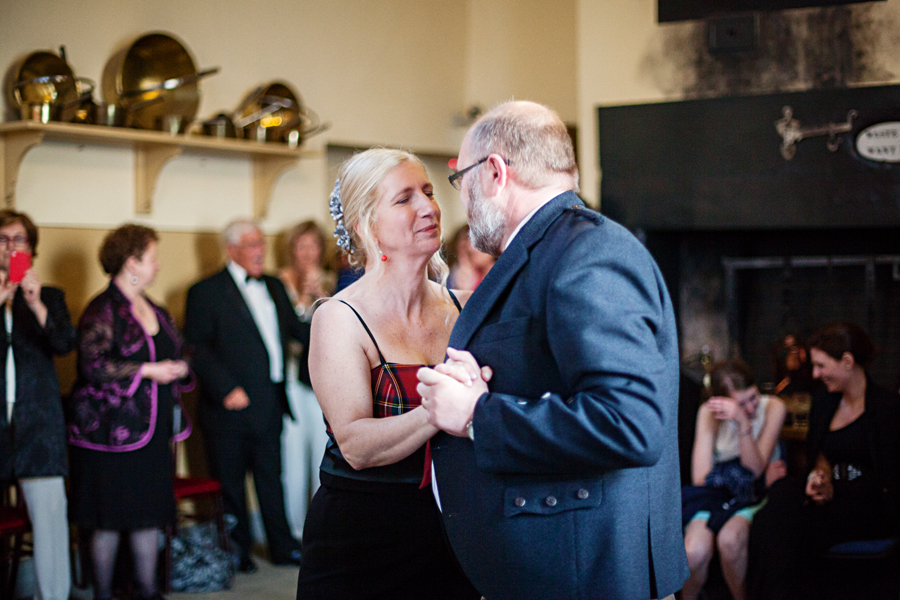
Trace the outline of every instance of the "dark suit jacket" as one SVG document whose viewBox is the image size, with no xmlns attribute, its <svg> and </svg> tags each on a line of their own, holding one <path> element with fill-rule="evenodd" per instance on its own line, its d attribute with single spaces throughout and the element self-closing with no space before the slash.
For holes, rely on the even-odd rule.
<svg viewBox="0 0 900 600">
<path fill-rule="evenodd" d="M 13 303 L 13 325 L 11 339 L 16 371 L 16 401 L 13 414 L 14 436 L 10 437 L 10 430 L 6 415 L 6 360 L 9 341 L 5 334 L 2 304 L 0 310 L 0 398 L 0 480 L 15 477 L 64 476 L 67 472 L 65 422 L 58 380 L 52 357 L 69 353 L 75 347 L 75 334 L 62 290 L 45 286 L 41 288 L 41 298 L 48 310 L 46 326 L 41 328 L 34 314 L 25 301 L 21 289 L 17 290 Z"/>
<path fill-rule="evenodd" d="M 678 358 L 675 322 L 670 300 L 656 264 L 640 243 L 620 226 L 585 208 L 574 192 L 562 194 L 540 209 L 518 234 L 471 297 L 453 329 L 449 346 L 469 350 L 481 364 L 495 369 L 489 392 L 479 399 L 473 416 L 475 442 L 440 433 L 431 443 L 445 529 L 461 565 L 479 591 L 492 600 L 631 598 L 662 597 L 680 589 L 688 574 L 681 527 L 677 429 Z"/>
<path fill-rule="evenodd" d="M 187 297 L 185 323 L 185 337 L 191 347 L 192 365 L 201 385 L 201 416 L 204 426 L 238 431 L 247 427 L 280 426 L 280 414 L 291 414 L 285 394 L 281 393 L 274 397 L 270 378 L 269 357 L 261 335 L 248 306 L 227 268 L 191 287 Z M 285 366 L 287 362 L 288 341 L 292 338 L 308 346 L 310 326 L 297 318 L 283 285 L 277 278 L 265 275 L 263 279 L 276 308 Z M 241 412 L 224 409 L 223 400 L 235 387 L 243 387 L 250 400 L 250 406 Z"/>
<path fill-rule="evenodd" d="M 867 441 L 874 465 L 876 475 L 881 481 L 884 487 L 893 522 L 890 526 L 886 526 L 885 531 L 900 531 L 900 394 L 881 388 L 868 379 L 865 394 L 866 412 L 871 414 L 871 427 Z M 840 402 L 841 394 L 824 392 L 815 395 L 811 406 L 807 439 L 808 465 L 810 470 L 815 466 L 818 456 L 822 450 L 822 442 Z"/>
</svg>

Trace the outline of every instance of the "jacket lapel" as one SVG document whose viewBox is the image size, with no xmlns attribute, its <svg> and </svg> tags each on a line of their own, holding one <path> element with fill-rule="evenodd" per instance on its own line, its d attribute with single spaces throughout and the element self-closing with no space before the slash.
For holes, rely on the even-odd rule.
<svg viewBox="0 0 900 600">
<path fill-rule="evenodd" d="M 527 263 L 533 246 L 542 239 L 548 228 L 566 208 L 575 205 L 583 206 L 582 201 L 572 192 L 565 192 L 550 201 L 540 208 L 517 234 L 510 245 L 503 253 L 473 293 L 456 322 L 449 341 L 449 347 L 464 349 L 490 313 L 504 291 Z"/>
</svg>

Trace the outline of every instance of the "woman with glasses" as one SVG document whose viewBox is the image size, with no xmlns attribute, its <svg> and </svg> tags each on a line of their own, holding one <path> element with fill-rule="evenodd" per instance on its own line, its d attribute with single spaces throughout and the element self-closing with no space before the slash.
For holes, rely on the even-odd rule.
<svg viewBox="0 0 900 600">
<path fill-rule="evenodd" d="M 331 198 L 331 212 L 337 223 L 338 245 L 351 256 L 351 262 L 365 265 L 365 275 L 318 308 L 313 316 L 309 363 L 313 388 L 325 416 L 329 440 L 320 470 L 321 485 L 310 506 L 303 534 L 303 557 L 298 584 L 297 599 L 467 600 L 479 597 L 459 567 L 443 533 L 438 510 L 431 489 L 427 443 L 438 430 L 429 424 L 418 393 L 416 373 L 421 366 L 442 363 L 451 331 L 468 293 L 456 295 L 429 278 L 429 272 L 445 280 L 447 269 L 441 258 L 441 214 L 423 165 L 416 156 L 399 150 L 373 149 L 354 156 L 343 164 Z"/>
<path fill-rule="evenodd" d="M 760 394 L 749 367 L 739 358 L 716 363 L 711 370 L 709 388 L 712 395 L 698 410 L 691 469 L 693 488 L 685 488 L 684 507 L 690 515 L 685 531 L 685 546 L 691 574 L 682 591 L 684 600 L 695 600 L 706 581 L 710 562 L 717 548 L 724 578 L 734 600 L 743 600 L 746 596 L 745 581 L 747 572 L 749 531 L 755 513 L 761 506 L 755 482 L 762 476 L 773 457 L 786 413 L 785 405 L 778 397 Z"/>
<path fill-rule="evenodd" d="M 162 599 L 157 584 L 158 537 L 160 528 L 175 523 L 174 473 L 171 443 L 173 439 L 175 405 L 179 403 L 180 381 L 188 375 L 188 366 L 183 359 L 181 337 L 170 314 L 147 297 L 146 290 L 154 281 L 159 268 L 156 231 L 147 227 L 129 223 L 107 234 L 98 255 L 104 271 L 110 276 L 109 285 L 89 303 L 78 324 L 78 377 L 70 400 L 68 424 L 71 462 L 72 520 L 91 533 L 90 551 L 92 562 L 95 600 L 106 600 L 112 598 L 112 580 L 121 536 L 126 534 L 135 566 L 133 571 L 137 584 L 136 600 Z M 174 436 L 175 441 L 188 437 L 188 428 Z"/>
<path fill-rule="evenodd" d="M 16 480 L 23 492 L 33 530 L 34 560 L 38 597 L 47 600 L 68 600 L 70 590 L 69 533 L 64 478 L 67 474 L 65 428 L 62 402 L 53 357 L 66 354 L 74 348 L 75 334 L 62 290 L 42 285 L 36 271 L 28 266 L 37 253 L 38 230 L 26 214 L 4 209 L 0 214 L 0 304 L 4 317 L 5 335 L 0 336 L 0 350 L 5 368 L 0 369 L 1 385 L 6 401 L 0 412 L 0 480 Z"/>
</svg>

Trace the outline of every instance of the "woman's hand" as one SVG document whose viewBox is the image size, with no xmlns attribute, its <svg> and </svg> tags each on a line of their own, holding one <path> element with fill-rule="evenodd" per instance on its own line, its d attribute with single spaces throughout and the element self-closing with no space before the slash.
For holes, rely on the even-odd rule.
<svg viewBox="0 0 900 600">
<path fill-rule="evenodd" d="M 164 384 L 183 378 L 188 375 L 188 367 L 186 362 L 182 360 L 164 360 L 159 362 L 149 363 L 144 363 L 141 368 L 141 373 L 142 377 Z"/>
<path fill-rule="evenodd" d="M 749 419 L 746 413 L 734 399 L 722 396 L 715 396 L 708 400 L 709 407 L 714 417 L 720 420 L 730 420 L 734 421 L 739 425 L 749 425 Z"/>
<path fill-rule="evenodd" d="M 41 299 L 41 291 L 42 285 L 34 269 L 32 268 L 27 270 L 20 284 L 26 303 L 35 315 L 42 327 L 46 324 L 48 311 Z"/>
<path fill-rule="evenodd" d="M 822 469 L 814 469 L 809 475 L 807 479 L 806 494 L 815 502 L 820 505 L 833 499 L 834 490 L 831 475 Z"/>
</svg>

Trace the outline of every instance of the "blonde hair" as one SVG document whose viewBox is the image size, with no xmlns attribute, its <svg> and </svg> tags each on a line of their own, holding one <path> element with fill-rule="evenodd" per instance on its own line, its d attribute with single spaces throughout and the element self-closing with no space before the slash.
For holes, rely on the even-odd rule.
<svg viewBox="0 0 900 600">
<path fill-rule="evenodd" d="M 379 198 L 379 186 L 386 176 L 405 162 L 412 162 L 425 170 L 424 164 L 416 155 L 403 150 L 384 148 L 373 148 L 354 155 L 342 164 L 338 176 L 341 202 L 345 227 L 350 236 L 353 252 L 349 257 L 349 264 L 365 266 L 369 257 L 378 255 L 379 251 L 372 231 L 375 220 L 375 211 Z M 429 263 L 429 276 L 437 279 L 443 284 L 447 279 L 448 269 L 439 250 L 432 257 Z M 376 260 L 376 268 L 380 268 L 381 262 Z"/>
<path fill-rule="evenodd" d="M 494 153 L 510 160 L 513 179 L 526 188 L 537 189 L 546 186 L 560 175 L 568 176 L 572 190 L 577 192 L 579 176 L 572 142 L 565 125 L 554 110 L 536 103 L 523 101 L 510 101 L 493 108 L 480 118 L 466 136 L 473 162 Z"/>
</svg>

